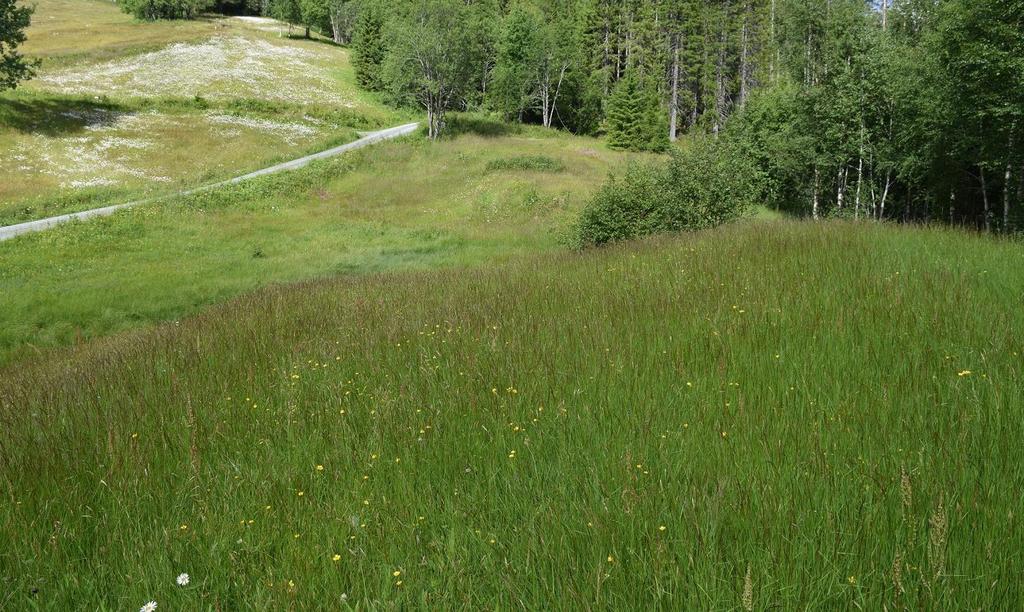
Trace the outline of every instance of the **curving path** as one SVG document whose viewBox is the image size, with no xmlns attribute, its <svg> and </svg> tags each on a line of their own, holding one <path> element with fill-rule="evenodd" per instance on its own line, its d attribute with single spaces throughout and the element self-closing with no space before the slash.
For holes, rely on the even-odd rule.
<svg viewBox="0 0 1024 612">
<path fill-rule="evenodd" d="M 239 183 L 257 177 L 301 168 L 316 160 L 332 157 L 382 141 L 397 138 L 414 132 L 419 128 L 419 123 L 411 123 L 367 134 L 358 140 L 314 154 L 266 168 L 224 181 L 180 192 L 159 198 L 131 202 L 51 217 L 4 227 L 0 227 L 0 242 L 22 234 L 44 230 L 66 222 L 110 215 L 120 210 L 156 200 L 199 193 L 227 185 Z"/>
</svg>

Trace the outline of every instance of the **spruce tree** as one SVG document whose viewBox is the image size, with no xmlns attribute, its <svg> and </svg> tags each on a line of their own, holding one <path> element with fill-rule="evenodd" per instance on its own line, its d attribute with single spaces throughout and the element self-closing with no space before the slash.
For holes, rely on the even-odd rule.
<svg viewBox="0 0 1024 612">
<path fill-rule="evenodd" d="M 610 148 L 638 151 L 663 151 L 667 146 L 667 139 L 666 121 L 656 88 L 650 79 L 640 77 L 631 71 L 617 84 L 609 100 L 606 112 L 606 123 L 608 142 Z"/>
<path fill-rule="evenodd" d="M 382 91 L 384 87 L 382 76 L 382 66 L 387 50 L 384 35 L 385 16 L 382 8 L 375 2 L 365 2 L 361 8 L 353 37 L 352 54 L 352 62 L 358 84 L 365 89 L 372 91 Z"/>
</svg>

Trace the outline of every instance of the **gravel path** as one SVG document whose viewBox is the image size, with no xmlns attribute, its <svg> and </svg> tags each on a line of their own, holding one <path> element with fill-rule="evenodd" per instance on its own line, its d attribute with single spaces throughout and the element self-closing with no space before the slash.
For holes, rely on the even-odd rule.
<svg viewBox="0 0 1024 612">
<path fill-rule="evenodd" d="M 379 142 L 396 138 L 413 133 L 418 129 L 419 123 L 412 123 L 367 134 L 356 141 L 307 156 L 217 183 L 179 192 L 157 199 L 199 193 L 227 185 L 239 183 L 257 177 L 301 168 L 316 160 L 332 157 Z M 44 230 L 68 221 L 83 220 L 94 217 L 110 215 L 122 209 L 155 201 L 151 199 L 132 202 L 62 215 L 8 226 L 0 227 L 0 242 L 22 234 Z"/>
</svg>

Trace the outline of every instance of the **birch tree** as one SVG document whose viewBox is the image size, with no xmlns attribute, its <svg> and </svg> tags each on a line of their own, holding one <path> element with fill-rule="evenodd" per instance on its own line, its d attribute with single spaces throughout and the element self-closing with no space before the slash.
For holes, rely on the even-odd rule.
<svg viewBox="0 0 1024 612">
<path fill-rule="evenodd" d="M 388 50 L 383 72 L 386 86 L 398 100 L 413 101 L 425 109 L 429 139 L 436 140 L 444 133 L 446 113 L 464 101 L 466 94 L 475 88 L 480 65 L 479 39 L 469 25 L 475 21 L 469 7 L 457 0 L 425 0 L 417 3 L 411 10 L 392 21 L 388 29 Z"/>
</svg>

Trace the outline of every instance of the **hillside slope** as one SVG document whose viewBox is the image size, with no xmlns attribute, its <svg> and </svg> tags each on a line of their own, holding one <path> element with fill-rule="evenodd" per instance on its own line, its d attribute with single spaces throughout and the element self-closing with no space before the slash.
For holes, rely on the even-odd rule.
<svg viewBox="0 0 1024 612">
<path fill-rule="evenodd" d="M 46 0 L 38 5 L 23 52 L 42 63 L 37 76 L 14 91 L 0 94 L 0 226 L 149 195 L 160 195 L 234 176 L 356 139 L 356 131 L 401 124 L 404 114 L 390 110 L 356 86 L 348 50 L 324 41 L 286 37 L 287 26 L 271 20 L 213 17 L 192 21 L 140 22 L 121 12 L 115 3 L 96 0 Z"/>
<path fill-rule="evenodd" d="M 947 231 L 835 223 L 762 222 L 586 253 L 539 256 L 492 268 L 370 275 L 263 290 L 207 311 L 198 318 L 84 345 L 61 359 L 22 364 L 0 375 L 0 476 L 6 499 L 0 511 L 0 602 L 11 606 L 132 608 L 155 599 L 162 609 L 365 607 L 509 609 L 593 608 L 640 609 L 812 608 L 1013 609 L 1023 601 L 1019 441 L 1024 435 L 1022 366 L 1024 255 L 1019 246 Z M 173 584 L 180 572 L 191 574 L 188 588 Z"/>
</svg>

